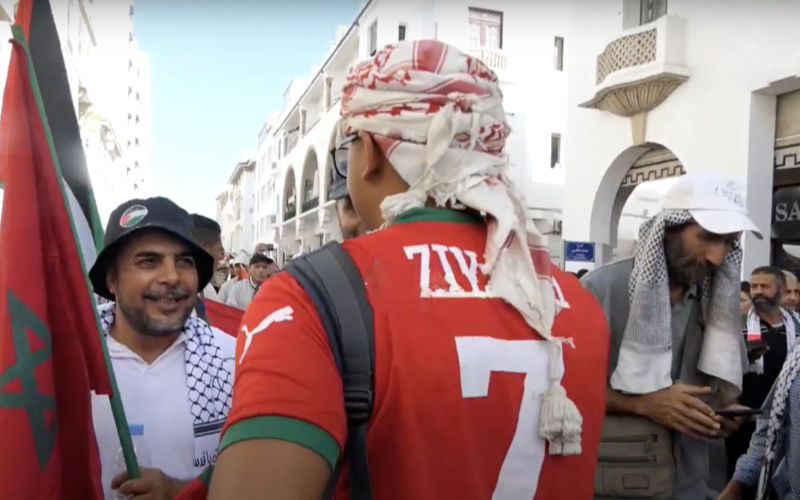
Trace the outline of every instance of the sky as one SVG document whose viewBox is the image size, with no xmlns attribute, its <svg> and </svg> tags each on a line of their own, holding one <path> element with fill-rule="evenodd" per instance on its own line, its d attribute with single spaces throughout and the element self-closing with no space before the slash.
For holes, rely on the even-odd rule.
<svg viewBox="0 0 800 500">
<path fill-rule="evenodd" d="M 189 211 L 216 218 L 216 197 L 223 189 L 235 165 L 246 153 L 257 149 L 257 136 L 269 112 L 282 110 L 284 92 L 293 77 L 311 75 L 312 66 L 321 65 L 340 25 L 350 25 L 359 11 L 361 0 L 217 0 L 136 0 L 133 22 L 138 46 L 149 54 L 152 76 L 152 149 L 151 164 L 152 194 L 167 196 Z"/>
</svg>

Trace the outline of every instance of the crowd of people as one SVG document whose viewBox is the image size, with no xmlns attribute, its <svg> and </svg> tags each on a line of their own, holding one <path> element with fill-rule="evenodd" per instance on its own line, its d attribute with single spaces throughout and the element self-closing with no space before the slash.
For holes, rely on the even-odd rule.
<svg viewBox="0 0 800 500">
<path fill-rule="evenodd" d="M 352 317 L 332 326 L 311 290 L 291 272 L 282 272 L 261 244 L 247 260 L 226 258 L 217 222 L 187 212 L 165 198 L 127 201 L 115 210 L 108 223 L 105 245 L 89 275 L 96 293 L 107 300 L 99 312 L 129 423 L 142 427 L 150 458 L 139 478 L 130 478 L 114 461 L 120 445 L 105 396 L 93 398 L 93 413 L 107 494 L 147 498 L 278 499 L 365 498 L 461 499 L 706 498 L 711 440 L 725 439 L 729 482 L 720 499 L 800 497 L 800 403 L 800 348 L 796 348 L 800 290 L 795 276 L 773 267 L 759 267 L 742 283 L 740 237 L 746 231 L 762 236 L 747 214 L 742 186 L 720 174 L 686 174 L 665 194 L 661 211 L 642 225 L 634 256 L 573 277 L 551 265 L 543 236 L 528 217 L 503 155 L 509 128 L 496 75 L 481 62 L 439 41 L 409 41 L 388 47 L 350 70 L 345 83 L 337 142 L 331 156 L 336 177 L 331 190 L 345 241 L 341 244 L 360 279 L 335 283 L 331 301 L 348 302 L 362 285 L 370 313 L 362 318 L 371 334 L 359 348 L 371 359 L 367 372 L 357 374 L 366 391 L 353 395 L 332 329 L 352 324 Z M 211 301 L 244 310 L 237 339 L 208 322 L 204 310 Z"/>
</svg>

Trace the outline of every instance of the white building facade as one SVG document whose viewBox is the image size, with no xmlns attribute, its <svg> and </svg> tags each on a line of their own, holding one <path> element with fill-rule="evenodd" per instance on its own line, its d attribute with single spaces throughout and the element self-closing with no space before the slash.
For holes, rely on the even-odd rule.
<svg viewBox="0 0 800 500">
<path fill-rule="evenodd" d="M 439 39 L 478 56 L 497 72 L 502 84 L 508 118 L 513 130 L 507 150 L 514 178 L 523 186 L 531 216 L 549 233 L 558 233 L 564 173 L 561 160 L 562 138 L 565 132 L 567 96 L 566 55 L 569 8 L 557 2 L 518 2 L 514 0 L 477 0 L 470 2 L 455 0 L 393 2 L 389 0 L 372 0 L 365 5 L 349 28 L 340 30 L 337 41 L 319 68 L 308 78 L 296 78 L 285 92 L 285 109 L 277 116 L 271 116 L 260 132 L 256 165 L 256 211 L 254 235 L 257 241 L 275 245 L 280 251 L 280 258 L 310 251 L 340 235 L 333 204 L 328 198 L 331 174 L 330 151 L 334 145 L 334 126 L 339 118 L 341 91 L 348 68 L 389 44 L 404 39 Z M 556 234 L 552 248 L 557 260 L 561 245 Z"/>
<path fill-rule="evenodd" d="M 133 28 L 134 5 L 132 0 L 97 2 L 89 0 L 66 0 L 50 3 L 59 37 L 88 167 L 101 220 L 105 223 L 112 210 L 128 198 L 146 196 L 149 191 L 150 133 L 150 72 L 146 54 L 137 48 Z M 4 34 L 13 20 L 18 1 L 0 0 L 0 21 Z M 7 43 L 0 52 L 0 81 L 4 86 L 8 65 Z"/>
<path fill-rule="evenodd" d="M 222 233 L 222 242 L 227 254 L 250 257 L 255 247 L 255 224 L 254 220 L 256 196 L 256 162 L 251 159 L 245 159 L 237 163 L 229 179 L 225 190 L 217 196 L 217 220 L 221 227 Z"/>
<path fill-rule="evenodd" d="M 737 1 L 713 0 L 596 0 L 573 5 L 570 25 L 568 104 L 565 151 L 564 234 L 566 240 L 595 244 L 595 265 L 609 261 L 617 244 L 619 215 L 633 189 L 644 182 L 704 170 L 722 172 L 746 185 L 748 209 L 766 237 L 762 242 L 746 234 L 743 273 L 770 262 L 798 270 L 798 263 L 782 253 L 780 242 L 800 239 L 800 227 L 792 228 L 778 240 L 769 239 L 774 223 L 797 223 L 793 220 L 773 221 L 773 188 L 791 207 L 800 179 L 800 32 L 796 27 L 800 14 L 800 3 L 793 0 Z M 581 262 L 567 262 L 567 268 L 593 267 Z"/>
</svg>

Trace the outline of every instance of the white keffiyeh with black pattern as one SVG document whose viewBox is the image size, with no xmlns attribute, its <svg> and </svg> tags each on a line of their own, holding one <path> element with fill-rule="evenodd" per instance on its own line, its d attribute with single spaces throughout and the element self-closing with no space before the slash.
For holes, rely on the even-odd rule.
<svg viewBox="0 0 800 500">
<path fill-rule="evenodd" d="M 767 436 L 764 450 L 764 457 L 760 475 L 756 500 L 764 500 L 768 498 L 769 486 L 774 470 L 778 442 L 777 438 L 782 425 L 791 387 L 800 370 L 800 345 L 795 345 L 788 355 L 778 376 L 772 388 L 771 403 L 768 419 Z"/>
<path fill-rule="evenodd" d="M 204 321 L 197 317 L 189 317 L 184 326 L 185 343 L 184 356 L 186 371 L 188 396 L 193 422 L 194 444 L 194 457 L 193 466 L 198 474 L 209 466 L 214 465 L 219 441 L 219 435 L 231 407 L 233 383 L 233 340 L 221 331 L 213 329 Z M 115 320 L 115 302 L 98 306 L 98 312 L 103 330 L 107 336 Z"/>
<path fill-rule="evenodd" d="M 683 225 L 693 220 L 688 210 L 665 210 L 643 224 L 640 230 L 629 287 L 630 312 L 624 333 L 617 366 L 610 379 L 612 389 L 631 394 L 644 394 L 654 392 L 672 385 L 672 354 L 671 306 L 668 273 L 664 244 L 665 228 Z M 702 372 L 715 378 L 723 399 L 733 400 L 741 391 L 742 377 L 745 369 L 738 306 L 740 283 L 741 250 L 737 247 L 729 252 L 723 263 L 710 274 L 702 285 L 702 306 L 705 323 L 703 343 L 697 368 Z"/>
</svg>

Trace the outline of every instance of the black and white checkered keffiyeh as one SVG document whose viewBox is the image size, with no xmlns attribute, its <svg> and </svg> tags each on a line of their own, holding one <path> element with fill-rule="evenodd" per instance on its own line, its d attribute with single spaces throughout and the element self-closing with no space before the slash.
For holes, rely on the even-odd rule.
<svg viewBox="0 0 800 500">
<path fill-rule="evenodd" d="M 790 390 L 795 379 L 800 371 L 800 345 L 796 345 L 787 357 L 773 386 L 771 398 L 771 405 L 768 418 L 766 443 L 764 449 L 764 457 L 759 480 L 757 500 L 766 500 L 768 496 L 770 481 L 773 475 L 778 444 L 777 438 L 784 420 L 784 415 L 789 398 Z"/>
<path fill-rule="evenodd" d="M 186 344 L 184 355 L 187 379 L 188 398 L 193 419 L 193 430 L 195 441 L 194 466 L 198 473 L 215 462 L 219 435 L 231 407 L 233 383 L 233 359 L 224 356 L 220 347 L 215 341 L 215 336 L 210 326 L 200 318 L 191 316 L 186 320 L 183 331 Z M 99 307 L 98 311 L 102 326 L 107 336 L 115 320 L 115 303 L 110 303 Z"/>
<path fill-rule="evenodd" d="M 671 386 L 672 350 L 671 310 L 668 272 L 664 244 L 665 228 L 683 225 L 693 220 L 688 210 L 665 210 L 643 224 L 639 232 L 639 239 L 629 284 L 630 313 L 624 333 L 617 366 L 610 380 L 612 388 L 629 394 L 645 394 Z M 741 251 L 737 246 L 702 284 L 702 306 L 705 323 L 703 344 L 697 368 L 722 382 L 718 386 L 724 398 L 735 398 L 741 392 L 741 381 L 744 370 L 740 319 L 738 309 Z"/>
</svg>

